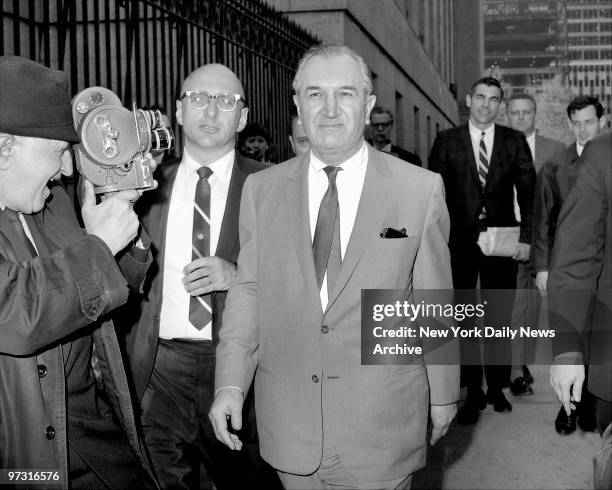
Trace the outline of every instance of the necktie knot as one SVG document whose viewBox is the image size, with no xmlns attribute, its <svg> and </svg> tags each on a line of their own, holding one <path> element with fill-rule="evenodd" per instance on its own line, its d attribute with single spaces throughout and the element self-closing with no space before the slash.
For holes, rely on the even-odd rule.
<svg viewBox="0 0 612 490">
<path fill-rule="evenodd" d="M 337 174 L 342 168 L 338 166 L 330 165 L 327 166 L 322 169 L 326 172 L 329 181 L 335 183 L 336 178 Z"/>
<path fill-rule="evenodd" d="M 207 166 L 201 166 L 197 171 L 199 178 L 202 179 L 208 180 L 208 179 L 213 173 L 212 169 L 211 169 Z"/>
<path fill-rule="evenodd" d="M 485 132 L 483 132 L 485 131 L 481 132 L 481 138 L 484 139 L 485 137 Z"/>
</svg>

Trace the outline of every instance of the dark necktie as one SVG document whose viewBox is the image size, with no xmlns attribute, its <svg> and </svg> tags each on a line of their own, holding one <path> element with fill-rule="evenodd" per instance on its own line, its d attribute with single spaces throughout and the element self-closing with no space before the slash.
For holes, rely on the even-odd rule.
<svg viewBox="0 0 612 490">
<path fill-rule="evenodd" d="M 322 199 L 319 210 L 313 243 L 313 251 L 318 288 L 321 289 L 326 269 L 327 271 L 327 290 L 329 296 L 335 283 L 341 263 L 341 257 L 339 223 L 340 222 L 338 196 L 336 181 L 337 172 L 343 169 L 336 166 L 327 166 L 323 169 L 326 173 L 329 181 L 327 190 Z"/>
<path fill-rule="evenodd" d="M 192 240 L 192 260 L 199 258 L 210 256 L 210 209 L 211 189 L 208 180 L 213 172 L 208 166 L 203 166 L 198 169 L 199 180 L 196 187 L 195 196 L 193 217 Z M 190 296 L 189 317 L 189 321 L 193 324 L 196 329 L 201 330 L 212 320 L 211 294 L 194 297 Z"/>
<path fill-rule="evenodd" d="M 484 190 L 486 183 L 489 170 L 489 164 L 487 156 L 487 150 L 485 142 L 485 132 L 482 132 L 479 147 L 478 174 L 482 189 Z M 485 208 L 483 203 L 483 205 L 479 219 L 483 220 L 486 216 L 486 212 Z"/>
<path fill-rule="evenodd" d="M 17 234 L 21 239 L 23 243 L 27 249 L 31 257 L 35 257 L 39 255 L 38 254 L 31 240 L 27 236 L 23 227 L 21 220 L 20 220 L 18 212 L 8 208 L 5 208 L 4 213 L 7 217 L 13 226 Z"/>
</svg>

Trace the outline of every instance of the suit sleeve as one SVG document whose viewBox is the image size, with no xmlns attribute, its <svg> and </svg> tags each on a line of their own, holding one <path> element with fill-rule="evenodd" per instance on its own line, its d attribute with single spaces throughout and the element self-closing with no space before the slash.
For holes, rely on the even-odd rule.
<svg viewBox="0 0 612 490">
<path fill-rule="evenodd" d="M 151 239 L 145 229 L 141 227 L 140 240 L 143 246 L 142 248 L 134 245 L 128 249 L 117 258 L 117 262 L 128 283 L 129 287 L 134 291 L 142 294 L 147 272 L 152 263 L 152 254 L 150 249 L 151 245 Z"/>
<path fill-rule="evenodd" d="M 444 187 L 441 177 L 436 175 L 427 211 L 421 242 L 414 265 L 414 287 L 418 294 L 433 295 L 429 299 L 438 302 L 452 304 L 452 277 L 448 242 L 450 227 L 450 221 L 444 197 Z M 430 389 L 430 403 L 436 405 L 444 405 L 456 402 L 459 398 L 459 349 L 457 340 L 453 339 L 434 345 L 424 345 L 425 361 Z M 450 329 L 451 323 L 446 321 L 443 326 Z"/>
<path fill-rule="evenodd" d="M 549 260 L 552 246 L 551 233 L 551 226 L 554 226 L 552 213 L 555 205 L 555 195 L 553 190 L 554 182 L 554 176 L 552 162 L 546 162 L 537 177 L 534 204 L 533 237 L 532 242 L 532 257 L 533 267 L 536 272 L 545 271 L 549 270 Z"/>
<path fill-rule="evenodd" d="M 587 144 L 582 157 L 584 161 L 584 166 L 573 189 L 569 194 L 560 212 L 551 258 L 548 282 L 549 298 L 549 323 L 560 333 L 555 339 L 553 350 L 555 355 L 582 350 L 580 338 L 588 319 L 592 301 L 592 294 L 597 288 L 597 283 L 603 267 L 606 219 L 609 203 L 604 185 L 605 177 L 603 169 L 609 162 L 599 161 L 598 148 Z"/>
<path fill-rule="evenodd" d="M 236 283 L 229 289 L 226 299 L 221 328 L 219 334 L 219 343 L 216 350 L 215 391 L 226 386 L 239 387 L 245 395 L 251 384 L 258 360 L 257 291 L 258 248 L 257 243 L 257 218 L 252 186 L 252 177 L 248 177 L 244 185 L 241 199 L 239 225 L 240 250 Z"/>
<path fill-rule="evenodd" d="M 21 263 L 11 260 L 6 238 L 0 233 L 0 332 L 2 339 L 0 343 L 0 352 L 11 355 L 29 355 L 48 346 L 96 320 L 127 300 L 128 292 L 127 284 L 118 267 L 114 257 L 106 245 L 97 236 L 89 235 L 47 257 L 38 257 Z"/>
<path fill-rule="evenodd" d="M 533 207 L 534 192 L 536 180 L 536 175 L 530 150 L 527 141 L 521 133 L 515 140 L 517 144 L 515 159 L 515 175 L 514 182 L 517 192 L 517 198 L 521 214 L 520 233 L 519 242 L 527 244 L 531 244 L 532 238 Z"/>
<path fill-rule="evenodd" d="M 441 174 L 444 182 L 448 181 L 447 180 L 446 171 L 447 167 L 445 147 L 443 143 L 440 135 L 438 135 L 435 140 L 431 151 L 429 156 L 428 163 L 429 170 Z"/>
</svg>

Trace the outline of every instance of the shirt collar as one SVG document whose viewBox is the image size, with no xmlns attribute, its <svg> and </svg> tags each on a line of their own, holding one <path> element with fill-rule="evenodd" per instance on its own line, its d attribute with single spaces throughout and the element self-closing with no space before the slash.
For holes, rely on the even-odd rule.
<svg viewBox="0 0 612 490">
<path fill-rule="evenodd" d="M 536 132 L 534 131 L 530 136 L 526 137 L 527 140 L 529 144 L 531 144 L 535 143 L 536 136 Z"/>
<path fill-rule="evenodd" d="M 214 177 L 222 182 L 226 183 L 230 180 L 233 167 L 233 163 L 235 159 L 235 149 L 232 149 L 222 157 L 207 166 L 213 171 Z M 192 177 L 201 166 L 185 149 L 181 163 L 183 166 L 188 177 Z"/>
<path fill-rule="evenodd" d="M 360 149 L 351 157 L 338 165 L 342 168 L 344 172 L 353 172 L 359 169 L 367 161 L 368 155 L 367 147 L 364 140 Z M 315 171 L 318 172 L 328 165 L 318 159 L 311 149 L 310 156 L 310 164 Z"/>
<path fill-rule="evenodd" d="M 474 135 L 478 135 L 479 138 L 484 131 L 485 135 L 485 136 L 489 136 L 493 134 L 494 134 L 494 128 L 495 124 L 493 123 L 487 128 L 483 130 L 479 128 L 477 128 L 470 120 L 468 123 L 470 134 Z"/>
</svg>

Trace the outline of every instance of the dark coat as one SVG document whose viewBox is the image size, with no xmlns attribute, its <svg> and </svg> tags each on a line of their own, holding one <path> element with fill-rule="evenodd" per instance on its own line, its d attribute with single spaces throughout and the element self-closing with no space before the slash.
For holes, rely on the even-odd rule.
<svg viewBox="0 0 612 490">
<path fill-rule="evenodd" d="M 581 157 L 582 169 L 559 214 L 550 263 L 550 270 L 547 285 L 550 312 L 549 317 L 550 326 L 560 332 L 554 339 L 553 350 L 555 355 L 571 352 L 583 352 L 586 361 L 589 365 L 588 388 L 590 392 L 608 402 L 612 402 L 612 168 L 612 134 L 606 133 L 586 145 Z"/>
<path fill-rule="evenodd" d="M 451 228 L 449 244 L 451 251 L 456 244 L 476 243 L 479 234 L 478 219 L 484 204 L 486 211 L 486 224 L 490 227 L 502 227 L 517 226 L 514 210 L 514 186 L 516 188 L 522 219 L 520 225 L 520 242 L 530 244 L 533 207 L 533 197 L 536 178 L 529 147 L 523 134 L 505 126 L 495 125 L 494 141 L 489 164 L 489 171 L 484 191 L 480 183 L 468 126 L 468 124 L 440 132 L 435 141 L 429 157 L 429 169 L 441 174 L 445 185 L 446 200 L 451 220 Z"/>
<path fill-rule="evenodd" d="M 159 186 L 156 190 L 147 192 L 138 203 L 137 211 L 141 216 L 142 225 L 151 236 L 154 263 L 149 272 L 142 301 L 129 303 L 124 318 L 128 323 L 126 341 L 129 368 L 137 398 L 141 401 L 153 369 L 159 337 L 159 324 L 161 311 L 166 227 L 169 203 L 175 177 L 180 163 L 180 159 L 160 165 L 155 176 Z M 232 173 L 216 255 L 232 263 L 236 263 L 240 247 L 238 236 L 238 219 L 242 189 L 246 176 L 267 167 L 263 164 L 243 157 L 236 152 L 236 158 Z M 212 331 L 213 341 L 216 345 L 227 292 L 216 292 L 212 295 Z"/>
<path fill-rule="evenodd" d="M 127 300 L 128 285 L 108 247 L 97 237 L 84 234 L 78 225 L 70 200 L 62 189 L 54 187 L 50 201 L 43 211 L 33 216 L 26 216 L 26 222 L 37 221 L 44 237 L 60 250 L 51 255 L 32 258 L 24 251 L 21 239 L 4 214 L 0 213 L 0 393 L 0 468 L 51 469 L 60 471 L 62 488 L 68 488 L 68 465 L 65 361 L 62 346 L 91 333 L 102 384 L 116 417 L 126 434 L 134 451 L 145 468 L 148 464 L 135 423 L 127 380 L 113 323 L 107 314 Z M 123 259 L 131 283 L 137 287 L 142 282 L 148 263 L 140 263 L 127 253 Z"/>
</svg>

